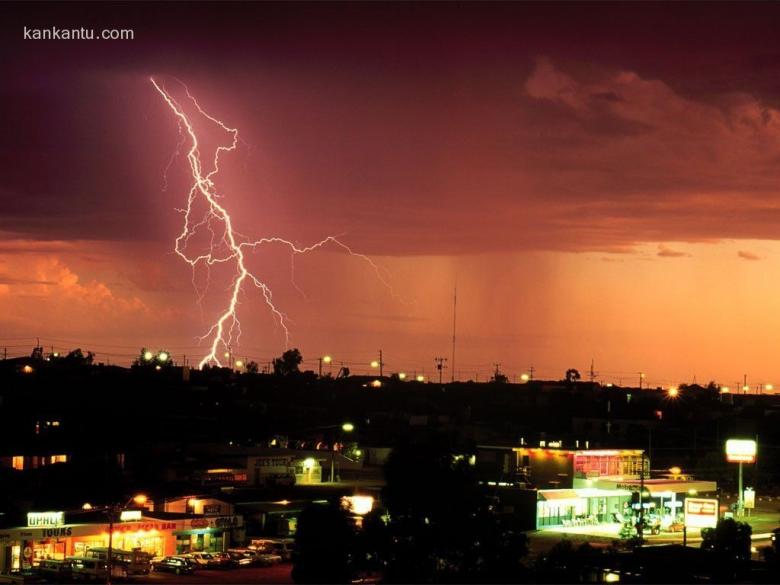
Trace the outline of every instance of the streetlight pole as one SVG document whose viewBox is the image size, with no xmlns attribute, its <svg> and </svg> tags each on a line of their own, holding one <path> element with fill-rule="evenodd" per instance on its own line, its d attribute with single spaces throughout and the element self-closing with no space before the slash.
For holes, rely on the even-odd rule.
<svg viewBox="0 0 780 585">
<path fill-rule="evenodd" d="M 743 482 L 743 462 L 740 461 L 738 464 L 738 493 L 737 514 L 740 519 L 744 514 L 744 505 Z"/>
<path fill-rule="evenodd" d="M 114 518 L 117 512 L 126 509 L 130 502 L 134 502 L 139 505 L 145 504 L 148 498 L 144 495 L 140 494 L 130 498 L 124 505 L 110 504 L 104 508 L 104 512 L 107 514 L 109 522 L 109 533 L 106 566 L 107 571 L 106 580 L 106 585 L 111 585 L 112 572 L 113 566 L 113 538 Z"/>
</svg>

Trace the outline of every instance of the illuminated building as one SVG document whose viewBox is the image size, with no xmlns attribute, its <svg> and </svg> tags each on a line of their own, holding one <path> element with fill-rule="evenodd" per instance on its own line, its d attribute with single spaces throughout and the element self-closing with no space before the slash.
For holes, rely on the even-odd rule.
<svg viewBox="0 0 780 585">
<path fill-rule="evenodd" d="M 95 510 L 66 512 L 28 512 L 28 526 L 0 528 L 0 573 L 24 570 L 37 566 L 43 559 L 63 559 L 69 556 L 81 556 L 91 549 L 107 547 L 109 538 L 109 522 L 104 512 Z M 199 550 L 218 551 L 227 549 L 233 541 L 243 541 L 243 517 L 239 515 L 180 514 L 176 513 L 133 510 L 140 513 L 124 515 L 127 520 L 115 522 L 112 543 L 113 549 L 129 551 L 139 549 L 154 556 L 175 554 Z"/>
<path fill-rule="evenodd" d="M 533 525 L 536 529 L 551 527 L 575 527 L 581 531 L 586 526 L 631 524 L 637 512 L 638 493 L 643 489 L 642 506 L 647 516 L 655 518 L 666 527 L 679 523 L 685 498 L 691 495 L 717 493 L 716 482 L 694 480 L 688 476 L 659 479 L 650 478 L 650 461 L 641 449 L 598 449 L 572 450 L 544 447 L 519 447 L 479 446 L 477 450 L 477 471 L 485 484 L 502 488 L 507 495 L 513 491 L 535 492 L 535 510 L 528 509 L 531 499 L 521 505 L 526 511 L 521 513 L 530 528 L 529 516 L 536 516 Z"/>
</svg>

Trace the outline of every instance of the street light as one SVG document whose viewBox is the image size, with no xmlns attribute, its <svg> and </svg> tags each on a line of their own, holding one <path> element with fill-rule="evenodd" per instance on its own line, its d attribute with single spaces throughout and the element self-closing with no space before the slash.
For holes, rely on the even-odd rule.
<svg viewBox="0 0 780 585">
<path fill-rule="evenodd" d="M 376 360 L 374 360 L 370 362 L 370 366 L 375 369 L 379 367 L 379 362 Z"/>
<path fill-rule="evenodd" d="M 108 516 L 109 524 L 109 528 L 108 532 L 109 536 L 107 552 L 107 560 L 106 567 L 107 569 L 106 584 L 111 585 L 112 570 L 113 542 L 113 532 L 114 518 L 117 512 L 125 510 L 132 502 L 142 507 L 147 501 L 147 496 L 143 494 L 138 494 L 128 499 L 125 504 L 120 506 L 115 504 L 105 506 L 101 509 Z M 91 504 L 85 503 L 81 508 L 85 510 L 92 510 Z"/>
<path fill-rule="evenodd" d="M 522 373 L 520 377 L 522 382 L 527 382 L 531 379 L 530 378 L 529 374 L 526 373 Z"/>
<path fill-rule="evenodd" d="M 679 391 L 677 387 L 670 387 L 667 392 L 668 397 L 671 398 L 677 398 L 679 394 Z"/>
<path fill-rule="evenodd" d="M 419 382 L 424 382 L 425 380 L 425 376 L 423 375 L 417 375 L 416 377 L 416 381 Z"/>
<path fill-rule="evenodd" d="M 169 355 L 167 352 L 163 351 L 161 351 L 158 355 L 158 357 L 159 361 L 164 362 L 165 362 L 169 359 Z"/>
<path fill-rule="evenodd" d="M 341 427 L 344 432 L 352 432 L 355 428 L 353 423 L 347 422 L 345 422 Z"/>
<path fill-rule="evenodd" d="M 319 358 L 318 357 L 319 365 L 319 376 L 321 379 L 322 375 L 322 365 L 323 363 L 327 364 L 331 364 L 332 360 L 332 356 L 326 355 Z"/>
<path fill-rule="evenodd" d="M 399 380 L 401 380 L 401 381 L 405 380 L 407 376 L 406 373 L 402 372 L 401 371 L 398 375 Z"/>
<path fill-rule="evenodd" d="M 144 352 L 143 357 L 145 361 L 150 361 L 152 360 L 154 356 L 152 352 L 148 350 Z"/>
</svg>

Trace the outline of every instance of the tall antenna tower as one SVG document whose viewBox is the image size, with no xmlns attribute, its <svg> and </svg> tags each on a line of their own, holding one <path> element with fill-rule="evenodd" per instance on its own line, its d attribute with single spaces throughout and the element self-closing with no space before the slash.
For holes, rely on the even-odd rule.
<svg viewBox="0 0 780 585">
<path fill-rule="evenodd" d="M 453 322 L 452 343 L 451 362 L 450 360 L 452 374 L 451 379 L 452 382 L 455 382 L 456 371 L 455 370 L 455 357 L 456 341 L 456 337 L 457 293 L 457 279 L 454 290 L 453 305 Z"/>
</svg>

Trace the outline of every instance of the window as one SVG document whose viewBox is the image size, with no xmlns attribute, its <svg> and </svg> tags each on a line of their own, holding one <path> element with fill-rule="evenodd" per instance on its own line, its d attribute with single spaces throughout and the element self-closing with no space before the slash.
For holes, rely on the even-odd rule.
<svg viewBox="0 0 780 585">
<path fill-rule="evenodd" d="M 50 462 L 51 464 L 58 463 L 63 463 L 67 462 L 67 455 L 63 454 L 59 455 L 52 455 L 50 458 Z"/>
<path fill-rule="evenodd" d="M 19 470 L 23 470 L 24 468 L 24 456 L 13 456 L 12 459 L 12 465 L 13 469 Z"/>
</svg>

